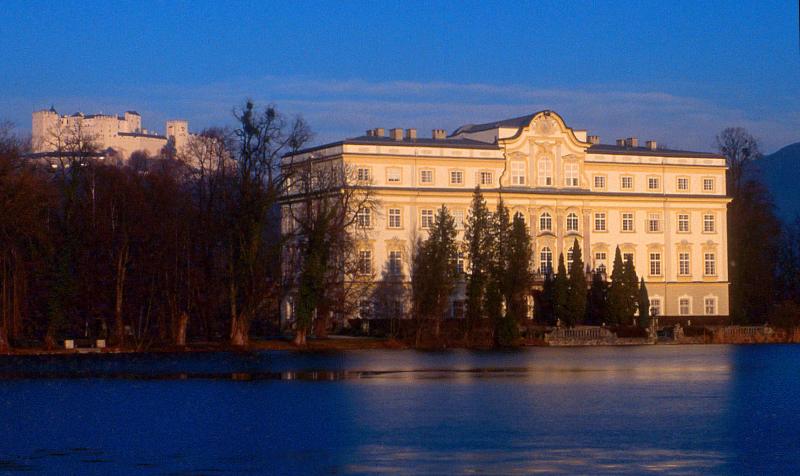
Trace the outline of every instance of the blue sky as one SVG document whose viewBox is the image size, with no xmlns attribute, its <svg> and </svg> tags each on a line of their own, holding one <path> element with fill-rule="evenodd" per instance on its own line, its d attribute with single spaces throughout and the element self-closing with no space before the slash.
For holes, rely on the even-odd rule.
<svg viewBox="0 0 800 476">
<path fill-rule="evenodd" d="M 454 129 L 461 124 L 491 121 L 547 108 L 559 112 L 571 127 L 587 129 L 607 142 L 630 135 L 657 140 L 676 148 L 711 150 L 715 133 L 729 125 L 740 125 L 754 132 L 768 152 L 800 139 L 800 52 L 798 48 L 798 6 L 796 1 L 652 2 L 381 2 L 147 2 L 45 2 L 4 0 L 0 15 L 0 118 L 11 120 L 23 130 L 30 130 L 30 112 L 53 104 L 61 112 L 120 112 L 132 108 L 142 113 L 145 127 L 162 130 L 165 118 L 188 118 L 191 129 L 231 124 L 231 109 L 249 96 L 260 103 L 273 102 L 287 114 L 302 114 L 316 131 L 316 143 L 357 135 L 372 127 L 417 127 L 424 136 L 433 128 Z"/>
</svg>

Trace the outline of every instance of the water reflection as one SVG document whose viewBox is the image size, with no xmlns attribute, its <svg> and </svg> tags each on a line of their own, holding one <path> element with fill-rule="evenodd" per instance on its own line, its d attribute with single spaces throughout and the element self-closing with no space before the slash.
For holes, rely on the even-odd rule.
<svg viewBox="0 0 800 476">
<path fill-rule="evenodd" d="M 528 349 L 517 352 L 451 352 L 375 351 L 315 354 L 280 352 L 159 356 L 0 359 L 0 473 L 37 472 L 56 474 L 319 474 L 425 473 L 429 474 L 600 473 L 742 473 L 793 472 L 800 448 L 796 434 L 800 393 L 800 346 L 652 346 L 636 348 Z"/>
</svg>

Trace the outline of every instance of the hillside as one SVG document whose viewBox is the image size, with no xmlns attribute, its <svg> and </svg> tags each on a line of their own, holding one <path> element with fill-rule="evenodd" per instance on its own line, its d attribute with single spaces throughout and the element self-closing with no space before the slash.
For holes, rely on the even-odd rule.
<svg viewBox="0 0 800 476">
<path fill-rule="evenodd" d="M 795 216 L 800 214 L 800 142 L 783 147 L 776 152 L 765 156 L 758 162 L 761 176 L 774 198 L 779 216 L 785 220 L 793 220 Z"/>
</svg>

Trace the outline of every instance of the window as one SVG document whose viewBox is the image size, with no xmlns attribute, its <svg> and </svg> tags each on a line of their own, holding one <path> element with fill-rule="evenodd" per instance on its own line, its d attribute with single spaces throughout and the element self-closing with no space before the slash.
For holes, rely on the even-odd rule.
<svg viewBox="0 0 800 476">
<path fill-rule="evenodd" d="M 715 233 L 715 214 L 708 213 L 703 215 L 703 229 L 704 233 Z"/>
<path fill-rule="evenodd" d="M 371 250 L 360 250 L 358 257 L 358 264 L 357 269 L 359 274 L 364 275 L 368 275 L 372 273 L 372 254 Z"/>
<path fill-rule="evenodd" d="M 690 275 L 690 253 L 686 252 L 679 252 L 679 275 L 684 276 Z"/>
<path fill-rule="evenodd" d="M 525 185 L 525 162 L 519 161 L 511 162 L 511 181 L 512 185 Z"/>
<path fill-rule="evenodd" d="M 549 212 L 545 212 L 540 215 L 540 219 L 539 223 L 540 231 L 552 231 L 552 218 Z"/>
<path fill-rule="evenodd" d="M 465 270 L 465 263 L 464 254 L 462 251 L 458 251 L 456 257 L 455 263 L 456 273 L 459 274 L 463 274 Z"/>
<path fill-rule="evenodd" d="M 434 181 L 433 176 L 433 170 L 421 170 L 420 173 L 420 183 L 423 184 L 433 184 Z"/>
<path fill-rule="evenodd" d="M 633 262 L 634 260 L 634 254 L 629 252 L 625 252 L 627 253 L 623 253 L 622 258 L 623 256 L 623 263 L 630 261 Z"/>
<path fill-rule="evenodd" d="M 704 253 L 704 276 L 716 276 L 716 260 L 715 253 Z"/>
<path fill-rule="evenodd" d="M 657 252 L 651 252 L 649 255 L 650 275 L 655 276 L 661 276 L 661 253 Z"/>
<path fill-rule="evenodd" d="M 568 163 L 564 165 L 565 186 L 570 187 L 578 187 L 578 182 L 579 168 L 577 163 Z"/>
<path fill-rule="evenodd" d="M 480 186 L 481 185 L 492 185 L 493 183 L 493 172 L 484 171 L 480 172 L 479 179 Z"/>
<path fill-rule="evenodd" d="M 368 168 L 359 167 L 357 170 L 357 180 L 360 182 L 367 182 L 371 180 L 371 176 L 370 169 Z"/>
<path fill-rule="evenodd" d="M 595 267 L 599 272 L 603 273 L 606 271 L 606 267 L 605 263 L 606 263 L 607 256 L 606 252 L 595 252 Z"/>
<path fill-rule="evenodd" d="M 704 315 L 717 315 L 717 301 L 716 297 L 710 296 L 704 298 Z"/>
<path fill-rule="evenodd" d="M 463 229 L 465 220 L 465 213 L 463 209 L 455 209 L 452 213 L 454 220 L 455 225 L 457 229 Z"/>
<path fill-rule="evenodd" d="M 388 213 L 388 228 L 397 229 L 401 228 L 401 209 L 397 208 L 389 208 Z"/>
<path fill-rule="evenodd" d="M 361 228 L 371 228 L 371 209 L 367 208 L 360 208 L 357 214 L 356 220 L 357 222 L 357 226 Z"/>
<path fill-rule="evenodd" d="M 575 232 L 578 231 L 578 223 L 579 225 L 578 216 L 574 213 L 570 213 L 567 215 L 566 222 L 566 227 L 568 232 L 571 231 Z"/>
<path fill-rule="evenodd" d="M 658 297 L 654 297 L 650 298 L 650 313 L 651 317 L 653 317 L 658 316 L 662 314 L 661 309 L 661 299 Z"/>
<path fill-rule="evenodd" d="M 427 229 L 431 228 L 434 222 L 434 213 L 433 209 L 421 209 L 421 218 L 420 222 L 423 229 Z"/>
<path fill-rule="evenodd" d="M 465 300 L 456 300 L 452 302 L 452 308 L 451 310 L 452 314 L 452 318 L 457 319 L 464 318 L 465 304 Z"/>
<path fill-rule="evenodd" d="M 690 232 L 690 227 L 689 214 L 678 214 L 678 232 L 685 233 Z"/>
<path fill-rule="evenodd" d="M 402 252 L 398 250 L 393 250 L 389 252 L 389 270 L 390 274 L 397 275 L 402 274 Z"/>
<path fill-rule="evenodd" d="M 601 190 L 606 188 L 606 177 L 604 176 L 596 175 L 598 176 L 594 176 L 593 180 L 594 184 L 594 188 L 598 189 L 602 189 Z"/>
<path fill-rule="evenodd" d="M 552 252 L 549 247 L 543 247 L 540 253 L 540 271 L 543 273 L 551 273 L 553 268 L 553 256 Z"/>
<path fill-rule="evenodd" d="M 538 186 L 553 186 L 553 165 L 552 161 L 548 158 L 541 158 L 538 162 Z"/>
<path fill-rule="evenodd" d="M 657 213 L 652 213 L 648 215 L 648 232 L 661 232 L 661 227 L 660 225 L 661 221 L 661 215 Z"/>
<path fill-rule="evenodd" d="M 659 190 L 660 188 L 660 181 L 658 177 L 656 177 L 650 176 L 652 177 L 648 177 L 648 190 Z"/>
<path fill-rule="evenodd" d="M 680 297 L 679 300 L 679 315 L 691 315 L 691 299 L 687 297 Z"/>
<path fill-rule="evenodd" d="M 457 170 L 453 170 L 455 171 L 450 171 L 450 184 L 453 185 L 462 185 L 463 183 L 463 171 Z"/>
<path fill-rule="evenodd" d="M 606 231 L 606 214 L 604 213 L 595 213 L 595 231 Z"/>
<path fill-rule="evenodd" d="M 689 179 L 686 177 L 678 177 L 677 180 L 677 187 L 678 191 L 688 191 L 689 189 Z"/>
<path fill-rule="evenodd" d="M 572 247 L 571 247 L 567 250 L 566 263 L 566 267 L 568 271 L 571 270 L 574 259 L 574 252 Z"/>
<path fill-rule="evenodd" d="M 396 167 L 392 167 L 387 169 L 387 183 L 401 183 L 401 174 L 402 170 Z"/>
<path fill-rule="evenodd" d="M 714 178 L 704 178 L 703 181 L 703 191 L 706 192 L 713 192 L 715 188 L 715 182 Z"/>
<path fill-rule="evenodd" d="M 634 214 L 631 212 L 624 212 L 620 215 L 622 215 L 622 232 L 634 232 Z"/>
<path fill-rule="evenodd" d="M 358 314 L 360 319 L 366 319 L 370 318 L 371 314 L 371 307 L 372 309 L 371 303 L 369 299 L 360 299 L 358 303 Z"/>
<path fill-rule="evenodd" d="M 633 190 L 633 177 L 631 176 L 622 176 L 621 179 L 621 189 L 624 190 Z"/>
</svg>

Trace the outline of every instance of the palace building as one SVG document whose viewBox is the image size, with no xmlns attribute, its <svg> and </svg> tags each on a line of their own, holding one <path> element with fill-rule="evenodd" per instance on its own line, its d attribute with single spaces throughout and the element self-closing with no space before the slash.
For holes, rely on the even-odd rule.
<svg viewBox="0 0 800 476">
<path fill-rule="evenodd" d="M 133 152 L 142 151 L 151 156 L 157 156 L 171 139 L 176 149 L 183 147 L 189 139 L 188 120 L 166 120 L 164 135 L 142 128 L 142 118 L 136 111 L 126 111 L 123 116 L 102 114 L 86 115 L 80 112 L 70 115 L 59 115 L 54 107 L 49 109 L 32 112 L 32 155 L 45 157 L 57 152 L 65 136 L 78 134 L 94 142 L 101 152 L 111 149 L 124 161 L 128 159 Z"/>
<path fill-rule="evenodd" d="M 474 188 L 479 185 L 492 211 L 501 195 L 512 214 L 521 213 L 529 227 L 534 248 L 532 268 L 541 274 L 554 269 L 561 252 L 568 263 L 575 238 L 579 241 L 587 267 L 610 272 L 616 247 L 634 261 L 637 273 L 647 281 L 652 311 L 663 325 L 675 322 L 715 323 L 724 321 L 729 313 L 726 220 L 726 160 L 717 154 L 660 148 L 653 140 L 640 145 L 636 138 L 620 139 L 614 145 L 601 144 L 598 137 L 571 128 L 552 110 L 490 123 L 461 126 L 448 136 L 443 130 L 434 130 L 431 138 L 418 138 L 415 129 L 372 129 L 362 136 L 303 150 L 284 158 L 287 164 L 315 161 L 337 162 L 356 171 L 358 185 L 371 187 L 379 205 L 359 218 L 368 235 L 359 248 L 359 265 L 379 278 L 389 272 L 409 277 L 411 245 L 433 222 L 437 208 L 445 204 L 455 218 L 461 240 Z M 463 284 L 452 297 L 452 317 L 464 315 Z M 370 305 L 367 295 L 359 307 L 366 317 Z M 284 314 L 291 314 L 291 303 L 285 303 Z"/>
</svg>

